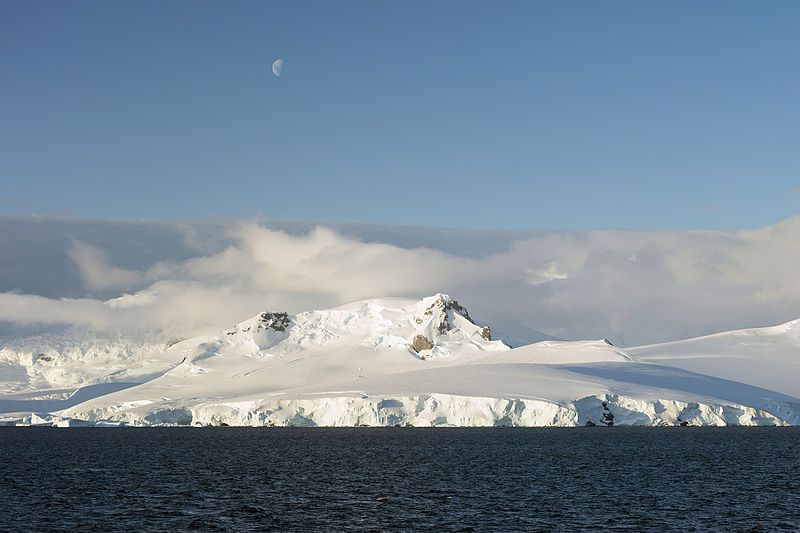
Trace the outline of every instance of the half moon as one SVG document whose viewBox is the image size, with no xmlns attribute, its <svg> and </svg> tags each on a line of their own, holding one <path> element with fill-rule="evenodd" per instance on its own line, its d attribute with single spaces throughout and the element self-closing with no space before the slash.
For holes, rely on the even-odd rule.
<svg viewBox="0 0 800 533">
<path fill-rule="evenodd" d="M 275 60 L 272 65 L 272 71 L 274 75 L 280 77 L 283 69 L 284 61 L 282 58 L 278 58 L 280 59 Z"/>
</svg>

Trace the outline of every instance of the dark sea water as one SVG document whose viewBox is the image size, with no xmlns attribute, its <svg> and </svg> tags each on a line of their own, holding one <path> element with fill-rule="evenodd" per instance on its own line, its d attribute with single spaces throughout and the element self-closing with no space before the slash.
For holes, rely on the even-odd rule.
<svg viewBox="0 0 800 533">
<path fill-rule="evenodd" d="M 585 528 L 614 531 L 800 531 L 800 428 L 586 428 L 564 429 L 380 429 L 118 428 L 112 429 L 0 428 L 0 531 L 164 531 L 187 530 L 234 531 L 569 531 Z"/>
</svg>

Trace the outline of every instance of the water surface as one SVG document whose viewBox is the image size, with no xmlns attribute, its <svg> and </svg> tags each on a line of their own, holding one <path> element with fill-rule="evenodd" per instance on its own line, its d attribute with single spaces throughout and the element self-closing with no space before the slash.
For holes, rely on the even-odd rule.
<svg viewBox="0 0 800 533">
<path fill-rule="evenodd" d="M 800 428 L 616 428 L 466 429 L 362 428 L 355 429 L 227 428 L 0 428 L 0 531 L 133 530 L 288 531 L 562 531 L 590 528 L 618 531 L 800 531 Z"/>
</svg>

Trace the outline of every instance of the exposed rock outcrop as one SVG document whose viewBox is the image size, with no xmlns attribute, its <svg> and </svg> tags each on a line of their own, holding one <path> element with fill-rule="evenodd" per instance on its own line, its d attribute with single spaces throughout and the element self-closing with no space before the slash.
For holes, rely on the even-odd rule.
<svg viewBox="0 0 800 533">
<path fill-rule="evenodd" d="M 291 320 L 287 312 L 263 312 L 254 318 L 239 324 L 234 328 L 225 332 L 229 336 L 233 336 L 239 333 L 247 333 L 256 334 L 265 331 L 285 332 L 291 326 Z"/>
<path fill-rule="evenodd" d="M 443 334 L 452 329 L 452 325 L 448 313 L 450 311 L 457 313 L 471 322 L 472 321 L 466 308 L 462 306 L 456 301 L 445 295 L 439 295 L 434 301 L 424 312 L 424 316 L 434 318 L 434 322 L 433 326 L 438 333 Z M 418 319 L 418 323 L 422 323 L 422 319 Z"/>
<path fill-rule="evenodd" d="M 483 341 L 492 341 L 491 331 L 488 325 L 479 326 L 473 322 L 467 309 L 449 296 L 445 294 L 438 294 L 432 297 L 424 299 L 415 312 L 414 320 L 417 336 L 409 340 L 416 353 L 443 346 L 441 341 L 445 338 L 449 338 L 454 334 L 462 333 L 468 337 L 475 338 L 479 336 Z M 437 357 L 443 354 L 437 351 Z"/>
<path fill-rule="evenodd" d="M 413 349 L 418 353 L 422 351 L 429 350 L 433 348 L 433 343 L 423 335 L 419 334 L 414 337 L 412 345 Z"/>
<path fill-rule="evenodd" d="M 260 328 L 270 329 L 281 332 L 285 331 L 290 326 L 290 320 L 288 314 L 285 312 L 278 312 L 274 313 L 264 312 L 259 317 L 259 325 L 257 331 L 260 331 Z"/>
</svg>

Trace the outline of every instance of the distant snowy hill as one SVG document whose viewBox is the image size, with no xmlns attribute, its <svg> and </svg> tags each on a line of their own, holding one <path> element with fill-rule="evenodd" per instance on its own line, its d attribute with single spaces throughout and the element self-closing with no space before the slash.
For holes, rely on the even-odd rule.
<svg viewBox="0 0 800 533">
<path fill-rule="evenodd" d="M 98 331 L 85 328 L 70 328 L 58 333 L 50 333 L 0 342 L 0 394 L 63 388 L 67 391 L 90 384 L 114 381 L 138 382 L 146 380 L 171 368 L 175 363 L 165 351 L 174 340 L 155 332 L 144 332 Z"/>
<path fill-rule="evenodd" d="M 265 311 L 217 335 L 172 342 L 74 334 L 75 339 L 24 339 L 0 349 L 0 417 L 5 423 L 174 425 L 469 426 L 505 425 L 538 426 L 615 425 L 773 425 L 800 424 L 800 401 L 794 396 L 687 370 L 640 361 L 641 352 L 621 350 L 607 341 L 569 341 L 547 340 L 513 349 L 495 337 L 491 327 L 473 320 L 466 308 L 447 295 L 439 294 L 420 300 L 393 298 L 365 300 L 332 309 L 296 314 Z"/>
<path fill-rule="evenodd" d="M 719 333 L 701 337 L 666 343 L 635 347 L 627 350 L 643 360 L 672 366 L 765 387 L 800 398 L 800 319 L 777 326 L 746 329 Z"/>
</svg>

